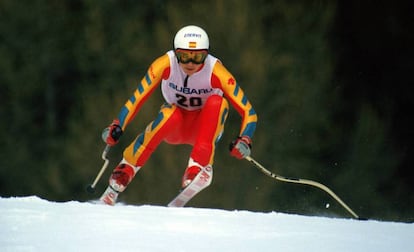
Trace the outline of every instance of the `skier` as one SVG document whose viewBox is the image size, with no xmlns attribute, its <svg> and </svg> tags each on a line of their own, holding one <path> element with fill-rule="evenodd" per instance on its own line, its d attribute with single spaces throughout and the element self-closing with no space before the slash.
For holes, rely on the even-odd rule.
<svg viewBox="0 0 414 252">
<path fill-rule="evenodd" d="M 209 54 L 209 39 L 207 34 L 202 28 L 192 25 L 181 28 L 176 34 L 174 40 L 174 48 L 153 62 L 132 96 L 122 108 L 118 116 L 102 133 L 103 140 L 110 146 L 117 144 L 123 132 L 147 99 L 160 84 L 165 103 L 161 108 L 155 120 L 149 123 L 146 128 L 123 152 L 123 158 L 113 171 L 109 180 L 109 185 L 101 197 L 101 201 L 109 205 L 115 205 L 119 193 L 124 191 L 135 175 L 144 165 L 161 141 L 171 144 L 188 144 L 193 147 L 182 180 L 182 187 L 186 188 L 196 179 L 205 179 L 204 184 L 196 193 L 209 185 L 212 179 L 212 169 L 216 144 L 220 139 L 229 110 L 227 99 L 242 117 L 240 132 L 238 136 L 230 145 L 230 154 L 240 160 L 250 154 L 251 140 L 256 127 L 257 115 L 244 93 L 232 75 L 217 58 Z M 199 172 L 205 174 L 200 178 Z"/>
</svg>

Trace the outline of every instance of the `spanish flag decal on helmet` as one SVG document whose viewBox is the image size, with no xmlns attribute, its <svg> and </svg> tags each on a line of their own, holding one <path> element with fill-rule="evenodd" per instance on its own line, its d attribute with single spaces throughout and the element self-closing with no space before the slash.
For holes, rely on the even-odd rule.
<svg viewBox="0 0 414 252">
<path fill-rule="evenodd" d="M 189 48 L 196 48 L 197 46 L 197 42 L 189 42 L 189 46 L 188 44 Z"/>
</svg>

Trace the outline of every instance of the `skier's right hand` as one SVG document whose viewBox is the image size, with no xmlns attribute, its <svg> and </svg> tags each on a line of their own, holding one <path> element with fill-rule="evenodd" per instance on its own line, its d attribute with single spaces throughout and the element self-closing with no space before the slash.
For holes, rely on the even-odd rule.
<svg viewBox="0 0 414 252">
<path fill-rule="evenodd" d="M 118 143 L 119 140 L 123 133 L 123 131 L 119 124 L 120 124 L 118 119 L 115 119 L 108 127 L 103 130 L 102 134 L 102 138 L 104 142 L 111 146 L 112 146 Z"/>
</svg>

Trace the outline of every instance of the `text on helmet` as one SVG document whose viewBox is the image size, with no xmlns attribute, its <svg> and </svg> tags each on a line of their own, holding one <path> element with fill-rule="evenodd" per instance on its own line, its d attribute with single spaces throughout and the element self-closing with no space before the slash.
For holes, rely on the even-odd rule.
<svg viewBox="0 0 414 252">
<path fill-rule="evenodd" d="M 185 39 L 187 37 L 194 37 L 201 38 L 201 34 L 193 33 L 188 33 L 184 34 Z"/>
</svg>

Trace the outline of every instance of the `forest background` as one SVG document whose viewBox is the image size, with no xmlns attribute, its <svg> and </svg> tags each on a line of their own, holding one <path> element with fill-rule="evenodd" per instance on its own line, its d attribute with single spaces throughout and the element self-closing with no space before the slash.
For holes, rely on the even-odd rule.
<svg viewBox="0 0 414 252">
<path fill-rule="evenodd" d="M 413 178 L 411 169 L 413 161 L 412 116 L 413 101 L 409 87 L 413 80 L 413 17 L 408 1 L 306 0 L 301 1 L 279 0 L 180 1 L 154 0 L 82 0 L 0 0 L 0 197 L 35 195 L 51 200 L 60 201 L 76 200 L 85 201 L 97 198 L 85 193 L 85 186 L 92 182 L 103 163 L 100 155 L 105 145 L 101 139 L 101 132 L 117 115 L 126 100 L 130 97 L 152 61 L 172 48 L 172 40 L 177 30 L 187 24 L 201 25 L 210 35 L 211 54 L 217 56 L 234 75 L 255 107 L 259 120 L 253 143 L 253 157 L 270 170 L 281 175 L 311 179 L 327 185 L 360 215 L 377 219 L 412 222 L 414 209 Z M 228 144 L 239 132 L 240 118 L 232 109 L 222 139 L 217 148 L 213 184 L 190 202 L 189 206 L 228 209 L 243 209 L 255 211 L 276 211 L 312 215 L 345 216 L 346 212 L 325 193 L 315 188 L 278 182 L 263 175 L 248 162 L 229 157 Z M 125 203 L 166 205 L 178 192 L 182 174 L 187 164 L 190 147 L 161 144 L 121 198 Z M 98 185 L 98 195 L 106 188 L 109 173 L 120 160 L 122 151 L 155 116 L 163 100 L 160 92 L 155 92 L 127 129 L 119 144 L 109 152 L 110 166 Z M 327 202 L 332 207 L 324 209 Z"/>
</svg>

